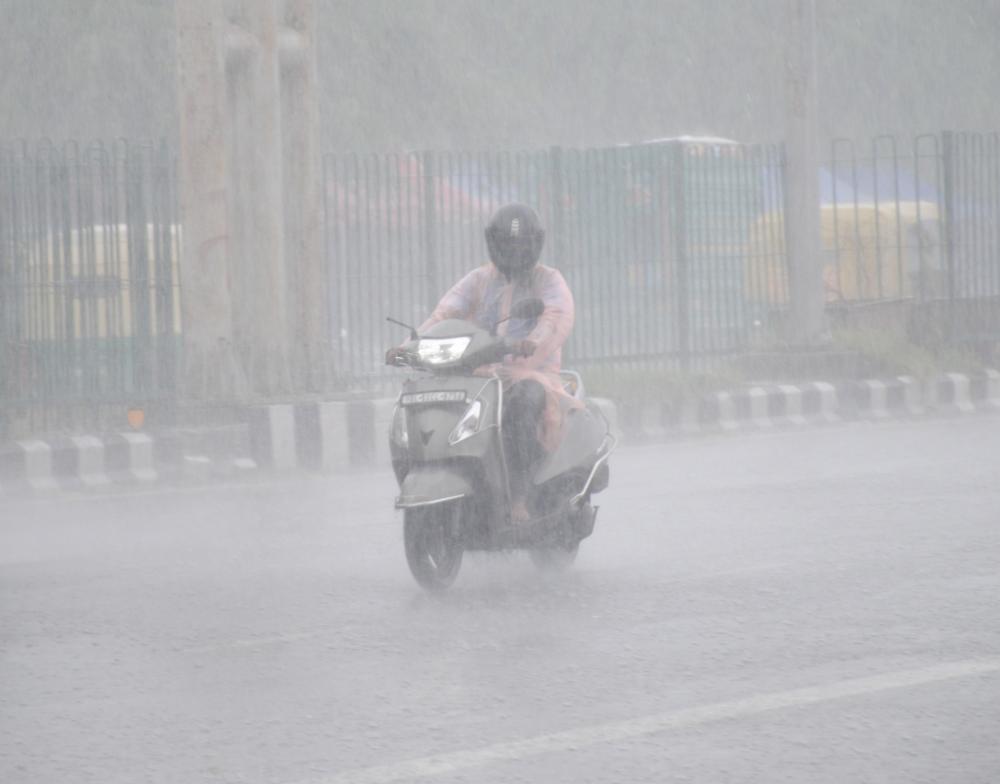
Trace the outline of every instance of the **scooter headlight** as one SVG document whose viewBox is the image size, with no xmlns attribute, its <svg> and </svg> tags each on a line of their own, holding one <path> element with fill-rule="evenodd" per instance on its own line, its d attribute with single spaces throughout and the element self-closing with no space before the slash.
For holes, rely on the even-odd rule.
<svg viewBox="0 0 1000 784">
<path fill-rule="evenodd" d="M 459 360 L 465 352 L 471 342 L 471 336 L 463 336 L 452 338 L 422 338 L 417 345 L 417 353 L 421 362 L 428 365 L 447 364 Z"/>
<path fill-rule="evenodd" d="M 471 404 L 462 417 L 449 436 L 449 444 L 453 446 L 476 434 L 479 430 L 482 422 L 482 416 L 483 406 L 481 400 L 476 399 Z"/>
</svg>

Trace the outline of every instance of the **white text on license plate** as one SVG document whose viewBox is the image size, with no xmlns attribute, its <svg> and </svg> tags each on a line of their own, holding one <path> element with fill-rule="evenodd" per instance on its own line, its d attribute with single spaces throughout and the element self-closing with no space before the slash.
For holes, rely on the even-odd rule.
<svg viewBox="0 0 1000 784">
<path fill-rule="evenodd" d="M 402 394 L 400 401 L 403 406 L 426 404 L 443 403 L 464 403 L 466 399 L 466 394 L 464 390 L 451 390 L 447 391 L 433 391 Z"/>
</svg>

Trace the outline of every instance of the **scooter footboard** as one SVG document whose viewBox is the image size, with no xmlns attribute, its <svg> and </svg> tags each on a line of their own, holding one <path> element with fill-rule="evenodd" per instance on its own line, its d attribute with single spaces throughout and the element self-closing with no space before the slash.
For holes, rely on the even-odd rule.
<svg viewBox="0 0 1000 784">
<path fill-rule="evenodd" d="M 430 506 L 472 496 L 474 492 L 473 484 L 470 479 L 454 468 L 441 466 L 423 466 L 414 468 L 404 477 L 395 505 L 397 509 L 405 509 Z"/>
</svg>

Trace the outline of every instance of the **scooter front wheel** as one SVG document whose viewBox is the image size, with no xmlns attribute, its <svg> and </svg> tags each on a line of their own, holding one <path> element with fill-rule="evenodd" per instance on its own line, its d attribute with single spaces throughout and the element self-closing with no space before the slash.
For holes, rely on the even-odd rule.
<svg viewBox="0 0 1000 784">
<path fill-rule="evenodd" d="M 428 591 L 437 592 L 447 589 L 455 580 L 460 569 L 464 550 L 459 533 L 461 503 L 451 502 L 445 504 L 404 510 L 404 540 L 407 562 L 411 572 L 419 585 Z"/>
</svg>

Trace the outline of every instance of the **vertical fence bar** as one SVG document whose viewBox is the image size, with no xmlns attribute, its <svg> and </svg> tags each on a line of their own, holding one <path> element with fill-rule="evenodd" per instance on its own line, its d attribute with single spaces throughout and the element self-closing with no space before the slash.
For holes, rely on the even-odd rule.
<svg viewBox="0 0 1000 784">
<path fill-rule="evenodd" d="M 857 150 L 855 144 L 849 140 L 851 181 L 852 193 L 852 211 L 854 250 L 854 290 L 853 299 L 859 302 L 868 298 L 868 288 L 866 284 L 867 276 L 865 271 L 863 253 L 863 243 L 861 235 L 860 216 L 860 199 L 858 185 L 858 167 Z"/>
<path fill-rule="evenodd" d="M 671 220 L 672 218 L 671 233 L 673 237 L 673 256 L 676 282 L 675 305 L 677 316 L 677 325 L 676 330 L 681 367 L 685 370 L 690 369 L 691 359 L 690 308 L 690 288 L 688 258 L 686 188 L 686 170 L 685 151 L 682 145 L 678 144 L 673 147 L 673 163 L 672 168 L 673 182 Z"/>
<path fill-rule="evenodd" d="M 706 154 L 706 146 L 692 144 L 688 149 L 689 162 L 695 161 L 697 190 L 692 193 L 688 203 L 694 205 L 693 217 L 697 220 L 692 234 L 695 238 L 696 262 L 693 266 L 697 282 L 695 287 L 699 328 L 697 332 L 699 353 L 704 356 L 713 354 L 717 348 L 719 319 L 719 277 L 718 249 L 721 238 L 716 233 L 721 225 L 721 205 L 711 197 L 718 171 L 717 162 Z"/>
<path fill-rule="evenodd" d="M 830 173 L 832 196 L 832 251 L 838 294 L 842 300 L 844 287 L 840 261 L 839 203 L 838 184 L 837 148 L 838 140 L 834 140 L 831 144 L 831 166 Z"/>
<path fill-rule="evenodd" d="M 470 260 L 485 260 L 484 240 L 482 232 L 489 215 L 492 211 L 492 202 L 489 192 L 489 171 L 488 160 L 485 153 L 481 151 L 472 155 L 475 171 L 475 187 L 473 191 L 475 208 L 473 229 L 470 231 L 468 251 Z"/>
<path fill-rule="evenodd" d="M 872 158 L 873 219 L 874 223 L 874 247 L 875 257 L 876 295 L 879 300 L 884 299 L 883 276 L 883 265 L 881 235 L 879 177 L 879 153 L 876 139 L 871 142 Z"/>
<path fill-rule="evenodd" d="M 17 434 L 23 435 L 61 428 L 74 431 L 122 425 L 125 404 L 167 400 L 173 396 L 176 384 L 177 293 L 175 263 L 177 242 L 174 160 L 165 146 L 118 141 L 110 145 L 98 142 L 84 146 L 72 141 L 58 148 L 45 140 L 31 148 L 24 142 L 17 153 L 2 152 L 3 181 L 0 187 L 0 277 L 3 285 L 0 320 L 0 410 L 18 406 Z M 8 422 L 4 434 L 15 432 Z"/>
<path fill-rule="evenodd" d="M 976 230 L 975 175 L 970 164 L 971 139 L 969 134 L 956 131 L 953 135 L 953 198 L 955 219 L 953 223 L 955 284 L 955 340 L 960 341 L 967 336 L 967 325 L 974 324 L 976 269 Z"/>
<path fill-rule="evenodd" d="M 375 360 L 379 365 L 382 376 L 387 376 L 388 371 L 381 365 L 383 348 L 398 344 L 399 333 L 384 320 L 386 316 L 408 321 L 407 315 L 403 309 L 404 299 L 402 295 L 407 264 L 405 259 L 403 201 L 405 162 L 404 156 L 397 154 L 390 159 L 390 171 L 387 186 L 390 197 L 387 213 L 387 220 L 389 224 L 389 287 L 386 310 L 379 317 L 379 322 L 386 336 L 376 355 Z"/>
<path fill-rule="evenodd" d="M 748 314 L 746 277 L 750 246 L 750 228 L 756 203 L 756 190 L 748 179 L 749 169 L 752 164 L 752 148 L 742 147 L 734 151 L 735 186 L 740 196 L 735 217 L 737 235 L 731 249 L 732 283 L 734 288 L 733 301 L 736 309 L 735 322 L 730 339 L 730 348 L 741 351 L 747 347 L 752 327 Z"/>
<path fill-rule="evenodd" d="M 382 338 L 387 324 L 384 320 L 385 298 L 385 286 L 387 278 L 386 259 L 384 254 L 386 221 L 385 189 L 383 180 L 388 162 L 388 157 L 373 154 L 370 158 L 371 174 L 369 200 L 374 206 L 374 215 L 370 218 L 371 256 L 374 262 L 366 277 L 370 286 L 367 302 L 366 319 L 369 325 L 369 339 L 365 346 L 365 365 L 367 373 L 374 375 L 380 375 L 382 371 L 377 359 L 379 353 L 378 348 L 383 342 Z"/>
<path fill-rule="evenodd" d="M 689 277 L 689 295 L 692 299 L 693 322 L 692 343 L 694 355 L 703 362 L 714 346 L 714 337 L 712 333 L 713 257 L 709 227 L 714 216 L 711 203 L 705 196 L 709 185 L 708 170 L 701 154 L 694 148 L 685 144 L 685 160 L 688 175 L 687 205 Z"/>
<path fill-rule="evenodd" d="M 606 150 L 602 157 L 603 161 L 602 173 L 607 186 L 604 190 L 604 205 L 602 227 L 604 234 L 604 252 L 610 260 L 612 289 L 615 302 L 627 301 L 631 292 L 630 271 L 624 248 L 624 232 L 622 225 L 624 207 L 623 200 L 623 184 L 617 150 Z M 605 339 L 608 350 L 619 354 L 623 361 L 629 364 L 635 341 L 635 319 L 615 319 L 614 311 L 609 311 L 609 329 Z M 616 346 L 614 337 L 616 332 L 625 338 Z"/>
<path fill-rule="evenodd" d="M 326 207 L 328 240 L 326 261 L 327 267 L 326 279 L 328 291 L 327 302 L 330 309 L 329 322 L 331 349 L 331 358 L 334 363 L 333 374 L 341 382 L 344 364 L 342 330 L 343 309 L 341 304 L 343 295 L 343 279 L 341 274 L 346 243 L 346 227 L 345 180 L 343 173 L 342 162 L 338 156 L 327 156 L 325 166 L 327 174 L 324 186 L 324 203 Z"/>
<path fill-rule="evenodd" d="M 437 189 L 434 177 L 434 155 L 429 152 L 425 152 L 422 157 L 422 171 L 423 257 L 425 280 L 425 287 L 424 291 L 425 303 L 430 307 L 438 295 L 437 278 L 437 245 L 436 240 L 437 224 L 436 193 Z"/>
<path fill-rule="evenodd" d="M 946 131 L 941 134 L 941 153 L 940 162 L 942 173 L 944 212 L 942 223 L 942 241 L 946 271 L 947 285 L 948 314 L 946 322 L 947 338 L 952 341 L 955 336 L 955 302 L 956 292 L 955 269 L 955 228 L 954 171 L 954 138 L 952 132 Z"/>
<path fill-rule="evenodd" d="M 336 254 L 334 246 L 336 233 L 334 214 L 330 202 L 332 155 L 325 154 L 320 157 L 321 173 L 321 213 L 323 217 L 323 262 L 324 306 L 327 310 L 327 334 L 323 335 L 323 340 L 330 343 L 330 350 L 327 354 L 329 361 L 337 361 L 335 345 L 332 340 L 332 335 L 337 327 L 337 310 L 332 298 L 333 288 L 332 275 Z M 329 382 L 329 375 L 324 371 L 324 378 Z"/>
<path fill-rule="evenodd" d="M 14 237 L 13 176 L 15 171 L 10 151 L 0 146 L 0 439 L 5 440 L 11 437 L 12 427 L 10 422 L 18 393 L 16 384 L 18 343 L 17 328 L 19 314 L 16 309 L 21 298 L 21 286 L 19 282 L 19 273 L 21 254 Z"/>
<path fill-rule="evenodd" d="M 994 133 L 989 136 L 988 147 L 988 168 L 990 184 L 988 202 L 988 215 L 992 230 L 990 234 L 990 256 L 992 260 L 990 282 L 990 295 L 994 298 L 993 305 L 993 314 L 1000 314 L 1000 134 Z"/>
<path fill-rule="evenodd" d="M 553 265 L 565 273 L 567 260 L 565 245 L 565 218 L 563 206 L 564 192 L 563 155 L 562 150 L 558 145 L 549 148 L 547 155 L 543 159 L 547 165 L 549 185 L 550 189 L 548 201 L 551 213 L 550 229 L 551 239 L 551 256 Z"/>
<path fill-rule="evenodd" d="M 922 150 L 924 140 L 929 139 L 933 142 L 931 157 L 934 171 L 938 171 L 937 152 L 937 136 L 920 135 L 914 141 L 914 155 L 915 187 L 918 195 L 916 205 L 918 284 L 919 298 L 922 304 L 929 300 L 928 287 L 927 241 L 928 232 L 924 225 L 923 202 L 923 179 L 922 175 L 924 154 Z M 937 218 L 940 227 L 940 209 Z"/>
<path fill-rule="evenodd" d="M 725 299 L 727 314 L 725 318 L 725 327 L 722 333 L 722 350 L 727 353 L 732 352 L 740 347 L 745 326 L 741 317 L 741 305 L 742 289 L 738 280 L 741 248 L 745 243 L 742 227 L 743 208 L 746 196 L 742 186 L 740 174 L 740 163 L 743 149 L 738 147 L 720 149 L 724 153 L 723 178 L 723 193 L 719 195 L 720 200 L 728 201 L 726 220 L 728 227 L 724 251 L 724 264 L 725 286 L 727 294 Z M 727 199 L 723 194 L 729 194 Z"/>
<path fill-rule="evenodd" d="M 378 235 L 377 219 L 379 207 L 377 189 L 380 159 L 375 153 L 363 156 L 363 180 L 364 228 L 363 241 L 365 254 L 358 259 L 357 274 L 360 292 L 359 299 L 355 306 L 355 319 L 362 327 L 360 347 L 356 361 L 357 372 L 361 377 L 370 379 L 371 371 L 371 354 L 382 326 L 373 325 L 375 305 L 375 290 L 379 276 Z"/>
<path fill-rule="evenodd" d="M 896 295 L 901 298 L 907 296 L 907 289 L 904 268 L 904 248 L 902 232 L 903 217 L 901 209 L 899 154 L 897 142 L 895 136 L 884 136 L 876 137 L 876 145 L 881 140 L 888 143 L 890 150 L 890 159 L 892 163 L 895 231 L 896 267 L 897 290 Z"/>
<path fill-rule="evenodd" d="M 647 145 L 638 149 L 635 154 L 638 159 L 632 171 L 637 204 L 636 251 L 639 280 L 641 310 L 644 315 L 641 344 L 639 348 L 644 362 L 656 361 L 657 347 L 656 337 L 659 315 L 655 300 L 656 290 L 653 261 L 655 200 L 652 188 L 652 177 L 655 170 L 655 146 Z"/>
<path fill-rule="evenodd" d="M 654 283 L 652 287 L 653 307 L 657 313 L 654 349 L 663 368 L 670 366 L 670 332 L 667 296 L 667 270 L 668 260 L 665 239 L 667 231 L 665 211 L 669 202 L 669 197 L 664 190 L 667 175 L 665 153 L 662 146 L 658 145 L 650 152 L 653 166 L 650 175 L 649 188 L 652 200 L 651 229 L 653 244 L 650 250 L 650 268 Z"/>
<path fill-rule="evenodd" d="M 707 202 L 712 205 L 712 220 L 708 227 L 707 243 L 713 258 L 714 282 L 710 308 L 713 323 L 711 330 L 713 338 L 711 356 L 717 355 L 726 349 L 728 328 L 731 315 L 731 291 L 729 273 L 729 245 L 732 235 L 732 218 L 735 195 L 726 186 L 726 179 L 729 175 L 727 153 L 720 148 L 706 146 L 703 153 L 709 162 L 708 173 L 710 187 L 706 193 Z"/>
<path fill-rule="evenodd" d="M 966 155 L 968 168 L 973 187 L 969 195 L 972 209 L 970 217 L 975 228 L 974 235 L 974 246 L 972 254 L 974 261 L 974 280 L 971 285 L 972 296 L 976 298 L 978 314 L 985 324 L 985 300 L 988 290 L 987 279 L 989 263 L 988 248 L 986 239 L 988 230 L 987 193 L 986 183 L 988 175 L 988 162 L 982 134 L 976 133 L 968 136 L 968 147 Z"/>
<path fill-rule="evenodd" d="M 624 238 L 625 232 L 622 226 L 624 209 L 623 196 L 623 182 L 618 149 L 604 151 L 602 173 L 607 186 L 604 190 L 604 205 L 602 227 L 604 234 L 604 251 L 611 263 L 611 283 L 615 302 L 628 301 L 631 293 L 630 267 L 625 251 Z M 626 363 L 630 362 L 635 343 L 636 319 L 613 319 L 613 312 L 609 312 L 611 328 L 607 332 L 606 343 L 609 351 L 616 351 Z M 614 336 L 616 332 L 624 338 L 619 345 L 615 345 Z"/>
<path fill-rule="evenodd" d="M 357 369 L 355 365 L 355 352 L 351 351 L 351 346 L 356 344 L 358 331 L 354 319 L 354 309 L 360 297 L 356 272 L 361 256 L 361 214 L 360 165 L 357 154 L 351 154 L 344 159 L 345 221 L 345 243 L 342 267 L 342 288 L 344 292 L 340 339 L 343 345 L 344 366 L 347 370 L 349 379 L 357 379 Z"/>
</svg>

